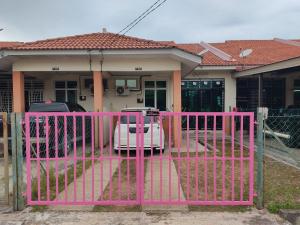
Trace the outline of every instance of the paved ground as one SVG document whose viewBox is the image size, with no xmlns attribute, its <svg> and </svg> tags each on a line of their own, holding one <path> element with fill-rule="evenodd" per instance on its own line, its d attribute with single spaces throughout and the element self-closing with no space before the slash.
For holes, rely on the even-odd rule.
<svg viewBox="0 0 300 225">
<path fill-rule="evenodd" d="M 185 224 L 186 225 L 193 225 L 197 224 L 202 225 L 291 225 L 279 217 L 262 211 L 253 210 L 245 213 L 232 213 L 226 212 L 222 213 L 212 212 L 168 212 L 156 213 L 134 212 L 109 212 L 105 213 L 87 212 L 53 212 L 33 213 L 26 211 L 19 213 L 0 214 L 0 225 L 5 224 L 34 225 L 38 224 L 57 225 L 61 224 L 65 225 L 78 224 L 87 224 L 127 225 L 140 225 L 157 224 L 166 225 L 170 224 L 179 225 Z"/>
<path fill-rule="evenodd" d="M 159 159 L 159 156 L 156 157 L 147 161 L 147 166 L 146 170 L 145 179 L 144 194 L 145 200 L 178 200 L 178 199 L 185 200 L 185 198 L 182 189 L 181 184 L 178 184 L 179 179 L 173 160 L 169 160 L 166 158 L 162 160 Z M 188 207 L 184 205 L 164 206 L 152 206 L 148 205 L 143 207 L 144 210 L 157 210 L 164 209 L 180 211 L 187 211 Z M 168 154 L 168 150 L 163 156 L 163 157 L 167 157 L 169 153 Z M 170 191 L 169 187 L 173 187 Z M 152 193 L 150 192 L 152 188 Z"/>
<path fill-rule="evenodd" d="M 105 188 L 108 184 L 111 178 L 115 171 L 118 167 L 118 162 L 114 160 L 111 163 L 112 170 L 111 175 L 109 170 L 110 166 L 110 161 L 106 160 L 103 160 L 103 174 L 100 174 L 100 169 L 101 165 L 97 162 L 94 166 L 94 171 L 91 166 L 85 173 L 85 177 L 84 179 L 82 174 L 82 176 L 76 179 L 76 184 L 77 201 L 83 201 L 83 192 L 85 192 L 85 201 L 92 201 L 92 177 L 93 171 L 94 173 L 94 200 L 100 199 L 101 195 L 100 186 L 100 182 L 102 182 L 102 187 Z M 90 205 L 88 206 L 50 206 L 49 209 L 52 210 L 75 210 L 88 211 L 92 211 L 94 206 Z M 67 194 L 67 201 L 71 202 L 74 198 L 74 182 L 68 185 Z M 59 194 L 58 200 L 65 200 L 65 193 L 64 191 Z M 84 185 L 83 178 L 85 181 L 85 185 Z M 100 178 L 103 177 L 103 179 Z M 85 190 L 82 189 L 85 188 Z"/>
</svg>

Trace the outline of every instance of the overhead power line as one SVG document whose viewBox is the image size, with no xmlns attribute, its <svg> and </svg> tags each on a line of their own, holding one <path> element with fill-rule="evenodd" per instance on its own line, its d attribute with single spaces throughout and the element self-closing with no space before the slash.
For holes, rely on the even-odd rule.
<svg viewBox="0 0 300 225">
<path fill-rule="evenodd" d="M 132 29 L 144 19 L 150 14 L 163 5 L 167 0 L 162 0 L 164 1 L 158 0 L 139 16 L 129 24 L 123 29 L 118 33 L 124 35 L 130 31 Z"/>
<path fill-rule="evenodd" d="M 158 0 L 148 8 L 140 15 L 130 23 L 117 33 L 120 34 L 136 22 L 142 17 L 150 10 L 154 7 L 160 2 L 162 1 L 160 0 Z"/>
<path fill-rule="evenodd" d="M 120 35 L 124 35 L 130 31 L 132 29 L 145 18 L 150 14 L 153 12 L 166 2 L 168 0 L 158 0 L 153 4 L 146 10 L 140 15 L 135 19 L 127 25 L 121 30 L 117 33 Z M 119 38 L 119 37 L 117 34 L 115 37 L 111 39 L 107 39 L 107 43 L 106 40 L 103 44 L 103 45 L 108 43 L 111 45 L 116 42 Z"/>
</svg>

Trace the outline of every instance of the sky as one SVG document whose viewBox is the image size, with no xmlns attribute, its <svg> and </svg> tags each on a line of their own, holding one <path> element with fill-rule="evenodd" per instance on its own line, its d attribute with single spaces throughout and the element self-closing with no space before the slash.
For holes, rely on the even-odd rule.
<svg viewBox="0 0 300 225">
<path fill-rule="evenodd" d="M 168 0 L 165 4 L 146 18 L 128 33 L 128 35 L 155 40 L 163 40 L 176 41 L 177 43 L 206 41 L 207 42 L 221 42 L 225 40 L 248 39 L 271 39 L 275 37 L 289 39 L 300 39 L 300 0 Z M 63 36 L 96 32 L 100 32 L 104 26 L 110 32 L 118 32 L 150 6 L 156 0 L 0 0 L 0 28 L 5 28 L 0 33 L 0 41 L 32 41 Z"/>
</svg>

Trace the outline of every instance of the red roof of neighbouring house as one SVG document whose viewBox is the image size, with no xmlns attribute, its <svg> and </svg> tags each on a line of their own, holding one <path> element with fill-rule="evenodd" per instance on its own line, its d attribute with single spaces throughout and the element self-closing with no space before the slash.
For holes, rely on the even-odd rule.
<svg viewBox="0 0 300 225">
<path fill-rule="evenodd" d="M 23 42 L 14 42 L 0 41 L 0 49 L 10 48 L 13 47 L 23 44 Z"/>
<path fill-rule="evenodd" d="M 95 33 L 80 35 L 70 36 L 59 38 L 49 39 L 26 43 L 12 49 L 19 50 L 79 50 L 86 49 L 90 50 L 113 49 L 161 49 L 172 48 L 177 47 L 171 45 L 160 42 L 122 35 L 111 33 L 105 32 L 107 33 Z"/>
<path fill-rule="evenodd" d="M 274 40 L 231 40 L 220 43 L 211 43 L 209 44 L 232 56 L 236 61 L 227 61 L 223 60 L 210 52 L 203 54 L 203 65 L 235 65 L 256 66 L 265 65 L 286 60 L 297 57 L 300 57 L 300 46 L 296 46 Z M 195 53 L 199 53 L 205 49 L 198 43 L 192 44 L 177 44 L 178 47 Z M 246 50 L 247 49 L 252 49 L 252 52 L 249 56 L 242 58 L 239 56 L 242 50 Z M 300 40 L 296 40 L 300 44 Z"/>
</svg>

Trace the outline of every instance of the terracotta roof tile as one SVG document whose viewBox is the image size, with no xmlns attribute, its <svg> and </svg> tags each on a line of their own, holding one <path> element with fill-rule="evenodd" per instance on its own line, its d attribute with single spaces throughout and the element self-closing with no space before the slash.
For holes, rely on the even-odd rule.
<svg viewBox="0 0 300 225">
<path fill-rule="evenodd" d="M 78 35 L 59 38 L 42 40 L 33 42 L 25 43 L 24 45 L 18 46 L 12 49 L 21 50 L 78 50 L 87 49 L 91 50 L 106 49 L 159 49 L 170 48 L 175 47 L 168 44 L 165 44 L 161 42 L 157 42 L 152 40 L 147 40 L 128 36 L 111 33 L 92 33 L 90 34 Z"/>
<path fill-rule="evenodd" d="M 59 38 L 42 40 L 23 44 L 15 42 L 0 42 L 0 48 L 9 48 L 15 50 L 81 50 L 85 49 L 89 50 L 112 49 L 164 49 L 177 48 L 193 54 L 198 54 L 205 49 L 198 43 L 190 43 L 178 44 L 173 41 L 157 41 L 149 40 L 133 37 L 111 33 L 92 33 L 90 34 L 78 35 Z M 232 56 L 235 61 L 229 61 L 223 60 L 211 52 L 207 52 L 203 54 L 202 65 L 223 66 L 229 65 L 244 66 L 258 66 L 286 60 L 291 58 L 300 57 L 300 47 L 286 44 L 273 40 L 230 40 L 220 43 L 210 43 L 211 45 Z M 241 51 L 247 49 L 252 49 L 253 51 L 249 56 L 242 58 L 239 56 Z M 298 38 L 293 41 L 300 41 Z"/>
<path fill-rule="evenodd" d="M 213 46 L 219 49 L 232 56 L 236 61 L 225 61 L 221 59 L 212 53 L 208 52 L 203 55 L 203 65 L 215 65 L 219 66 L 226 65 L 234 65 L 257 66 L 264 65 L 286 60 L 291 58 L 300 57 L 300 47 L 284 44 L 274 40 L 236 40 L 232 41 L 226 41 L 222 43 L 209 43 Z M 177 44 L 178 47 L 198 54 L 205 49 L 198 43 L 193 43 L 191 44 Z M 247 49 L 252 49 L 253 51 L 249 56 L 242 58 L 239 56 L 242 50 L 246 50 Z"/>
<path fill-rule="evenodd" d="M 0 49 L 10 48 L 13 47 L 23 44 L 23 42 L 12 42 L 4 41 L 0 41 Z"/>
<path fill-rule="evenodd" d="M 239 64 L 246 65 L 264 65 L 286 60 L 291 58 L 300 57 L 300 47 L 284 44 L 274 40 L 241 40 L 239 41 L 227 41 L 223 43 L 216 43 L 212 44 L 212 45 L 229 54 L 239 62 Z M 249 56 L 242 58 L 239 56 L 241 51 L 247 49 L 252 49 L 253 51 Z"/>
</svg>

